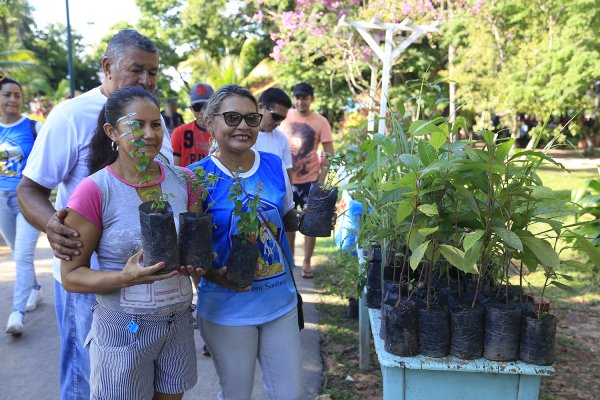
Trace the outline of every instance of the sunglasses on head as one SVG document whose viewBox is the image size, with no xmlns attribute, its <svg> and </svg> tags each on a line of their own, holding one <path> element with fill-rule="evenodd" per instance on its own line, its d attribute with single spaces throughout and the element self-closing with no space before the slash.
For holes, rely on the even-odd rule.
<svg viewBox="0 0 600 400">
<path fill-rule="evenodd" d="M 198 112 L 202 110 L 202 109 L 205 105 L 205 103 L 195 103 L 190 106 L 191 108 L 194 112 Z"/>
<path fill-rule="evenodd" d="M 285 120 L 286 116 L 281 115 L 268 108 L 265 109 L 271 113 L 272 120 L 275 122 L 280 122 L 284 120 Z"/>
<path fill-rule="evenodd" d="M 249 127 L 256 127 L 260 125 L 263 115 L 259 113 L 248 113 L 244 115 L 234 111 L 230 111 L 219 114 L 213 114 L 213 116 L 223 116 L 225 122 L 228 126 L 235 127 L 239 125 L 243 118 Z"/>
</svg>

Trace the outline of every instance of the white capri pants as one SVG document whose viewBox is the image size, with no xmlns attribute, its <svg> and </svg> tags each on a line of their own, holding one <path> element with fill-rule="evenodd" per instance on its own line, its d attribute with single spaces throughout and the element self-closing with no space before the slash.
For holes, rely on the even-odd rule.
<svg viewBox="0 0 600 400">
<path fill-rule="evenodd" d="M 215 324 L 203 319 L 199 318 L 201 334 L 210 352 L 219 380 L 221 389 L 218 398 L 225 400 L 247 400 L 251 398 L 253 389 L 256 361 L 257 357 L 261 367 L 266 391 L 270 400 L 297 400 L 302 398 L 302 356 L 297 318 L 297 311 L 295 306 L 294 309 L 285 315 L 265 324 L 246 326 L 227 326 Z"/>
</svg>

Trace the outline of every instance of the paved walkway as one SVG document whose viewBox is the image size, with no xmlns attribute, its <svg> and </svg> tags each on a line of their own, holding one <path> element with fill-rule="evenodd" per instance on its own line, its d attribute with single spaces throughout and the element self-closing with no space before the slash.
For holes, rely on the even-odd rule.
<svg viewBox="0 0 600 400">
<path fill-rule="evenodd" d="M 44 301 L 36 311 L 26 314 L 26 332 L 20 337 L 16 338 L 4 333 L 5 325 L 12 308 L 12 291 L 15 274 L 12 259 L 7 247 L 0 247 L 0 340 L 0 399 L 35 400 L 56 400 L 59 396 L 59 339 L 54 315 L 53 284 L 51 261 L 52 254 L 45 236 L 43 234 L 38 241 L 35 264 L 38 279 L 44 290 Z M 316 297 L 312 280 L 302 279 L 296 270 L 296 281 L 303 295 L 304 303 L 305 328 L 301 333 L 303 356 L 305 399 L 312 400 L 318 395 L 322 377 L 322 362 L 319 345 L 319 334 L 317 328 L 319 316 L 315 309 Z M 218 391 L 218 383 L 212 361 L 201 354 L 203 342 L 197 330 L 195 334 L 199 377 L 196 386 L 185 394 L 184 399 L 215 399 Z M 262 400 L 266 397 L 258 364 L 252 400 Z M 302 240 L 297 241 L 296 265 L 301 264 L 302 250 Z"/>
</svg>

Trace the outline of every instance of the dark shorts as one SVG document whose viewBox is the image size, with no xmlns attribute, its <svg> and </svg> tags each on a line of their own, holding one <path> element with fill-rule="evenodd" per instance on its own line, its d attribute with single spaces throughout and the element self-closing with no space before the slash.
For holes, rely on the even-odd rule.
<svg viewBox="0 0 600 400">
<path fill-rule="evenodd" d="M 293 194 L 293 198 L 295 205 L 296 209 L 302 210 L 305 204 L 307 203 L 310 187 L 313 184 L 310 182 L 308 183 L 304 183 L 296 185 L 292 185 Z"/>
</svg>

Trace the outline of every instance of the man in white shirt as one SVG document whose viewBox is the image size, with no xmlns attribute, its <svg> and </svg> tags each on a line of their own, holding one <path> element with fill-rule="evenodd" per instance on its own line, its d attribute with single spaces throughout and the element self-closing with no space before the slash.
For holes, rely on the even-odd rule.
<svg viewBox="0 0 600 400">
<path fill-rule="evenodd" d="M 46 232 L 54 253 L 55 302 L 57 322 L 61 339 L 60 381 L 61 400 L 76 400 L 89 399 L 89 355 L 84 343 L 91 325 L 92 316 L 91 307 L 95 302 L 95 295 L 71 293 L 64 290 L 60 278 L 60 261 L 74 255 L 81 246 L 78 233 L 61 224 L 67 213 L 63 208 L 75 188 L 89 173 L 87 164 L 90 142 L 97 124 L 98 116 L 109 95 L 119 88 L 130 86 L 140 86 L 152 92 L 156 89 L 159 64 L 158 49 L 150 39 L 133 30 L 121 30 L 111 38 L 102 61 L 105 78 L 101 86 L 60 104 L 51 111 L 36 141 L 23 174 L 23 178 L 17 189 L 19 205 L 26 219 L 39 230 Z M 165 132 L 165 139 L 158 159 L 167 163 L 173 162 L 169 136 Z M 58 185 L 56 210 L 49 200 L 50 192 Z M 98 268 L 95 256 L 92 261 L 92 268 Z M 163 121 L 163 130 L 167 131 Z"/>
<path fill-rule="evenodd" d="M 257 150 L 278 155 L 283 161 L 285 167 L 291 183 L 292 159 L 288 139 L 278 127 L 287 116 L 288 111 L 293 106 L 290 97 L 282 90 L 278 88 L 269 88 L 261 94 L 258 100 L 259 108 L 259 112 L 263 115 L 257 140 L 253 148 Z"/>
</svg>

